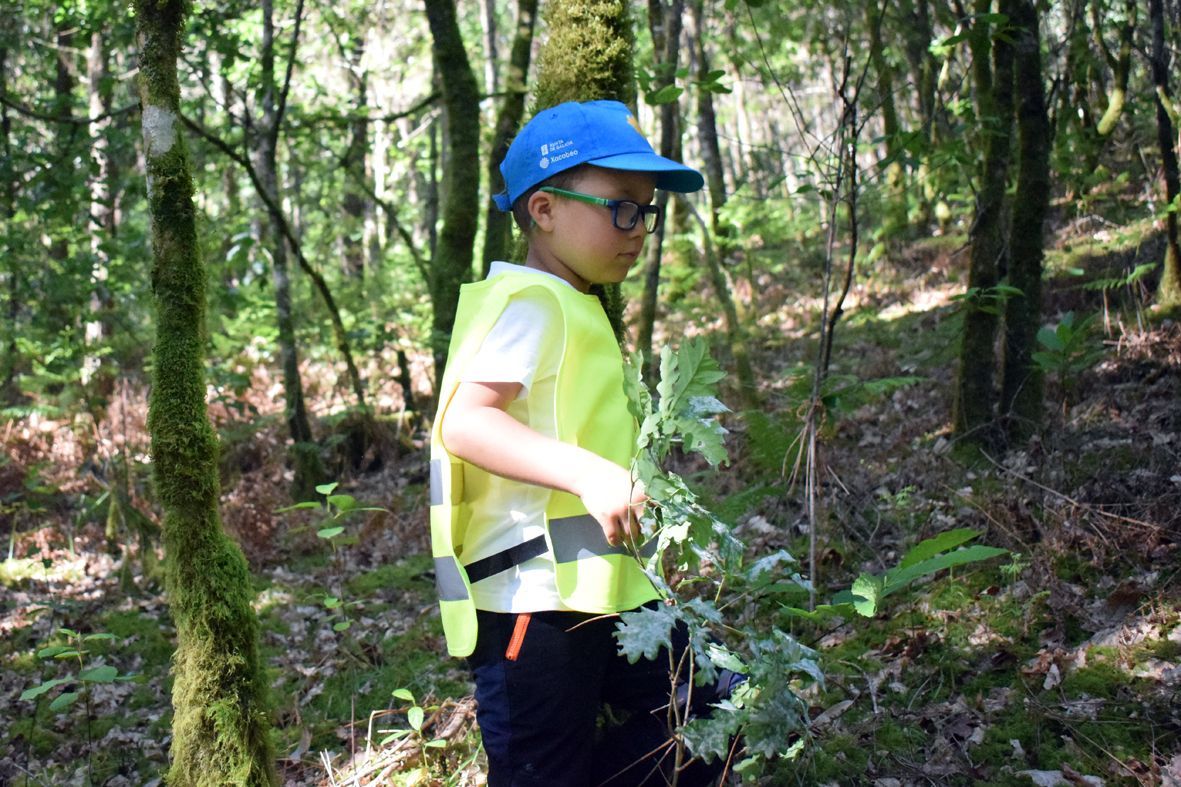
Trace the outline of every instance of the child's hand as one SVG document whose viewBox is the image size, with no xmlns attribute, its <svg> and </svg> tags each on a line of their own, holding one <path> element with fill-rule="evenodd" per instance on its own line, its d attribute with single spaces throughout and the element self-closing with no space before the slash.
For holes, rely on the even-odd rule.
<svg viewBox="0 0 1181 787">
<path fill-rule="evenodd" d="M 595 456 L 598 461 L 584 478 L 579 496 L 588 511 L 600 525 L 609 544 L 616 546 L 627 540 L 633 541 L 640 536 L 639 517 L 648 499 L 640 482 L 633 479 L 626 469 Z"/>
</svg>

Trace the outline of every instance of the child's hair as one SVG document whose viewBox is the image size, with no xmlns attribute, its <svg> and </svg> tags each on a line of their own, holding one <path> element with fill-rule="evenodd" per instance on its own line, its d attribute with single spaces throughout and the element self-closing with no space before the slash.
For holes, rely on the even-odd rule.
<svg viewBox="0 0 1181 787">
<path fill-rule="evenodd" d="M 528 237 L 533 225 L 533 221 L 528 208 L 528 203 L 532 195 L 545 186 L 570 190 L 576 186 L 588 165 L 583 164 L 560 172 L 544 180 L 530 188 L 521 195 L 512 206 L 512 214 L 517 227 Z"/>
</svg>

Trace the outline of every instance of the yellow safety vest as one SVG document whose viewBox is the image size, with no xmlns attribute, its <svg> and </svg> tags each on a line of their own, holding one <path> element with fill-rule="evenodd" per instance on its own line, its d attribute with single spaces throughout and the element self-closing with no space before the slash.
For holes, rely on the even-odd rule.
<svg viewBox="0 0 1181 787">
<path fill-rule="evenodd" d="M 557 300 L 563 323 L 563 333 L 548 338 L 563 346 L 553 401 L 529 401 L 530 408 L 551 406 L 559 440 L 585 448 L 626 468 L 633 458 L 636 428 L 623 391 L 623 365 L 620 350 L 598 299 L 545 276 L 515 270 L 461 288 L 447 366 L 440 389 L 439 406 L 432 430 L 430 477 L 430 518 L 436 583 L 448 651 L 452 656 L 463 657 L 474 651 L 477 635 L 477 618 L 462 557 L 471 511 L 464 494 L 465 476 L 477 487 L 474 476 L 486 472 L 447 453 L 440 437 L 442 421 L 464 370 L 512 297 L 530 288 L 540 288 Z M 659 597 L 653 585 L 624 547 L 608 545 L 598 522 L 589 514 L 577 496 L 553 490 L 545 509 L 547 554 L 553 563 L 558 595 L 570 609 L 599 614 L 629 610 Z"/>
</svg>

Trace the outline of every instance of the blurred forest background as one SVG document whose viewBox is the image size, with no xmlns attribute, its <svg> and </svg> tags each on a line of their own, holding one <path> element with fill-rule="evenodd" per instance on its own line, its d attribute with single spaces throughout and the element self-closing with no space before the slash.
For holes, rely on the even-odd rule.
<svg viewBox="0 0 1181 787">
<path fill-rule="evenodd" d="M 0 567 L 0 782 L 7 784 L 146 784 L 185 783 L 480 784 L 483 777 L 466 670 L 443 655 L 427 535 L 426 442 L 459 283 L 480 278 L 492 259 L 516 259 L 518 242 L 490 202 L 506 143 L 534 110 L 571 97 L 629 100 L 655 149 L 703 170 L 707 190 L 668 202 L 669 219 L 616 300 L 628 347 L 657 357 L 662 346 L 706 336 L 721 367 L 729 464 L 675 450 L 667 461 L 741 547 L 734 578 L 707 560 L 671 566 L 682 592 L 718 600 L 726 622 L 713 627 L 750 666 L 793 653 L 793 670 L 737 719 L 749 746 L 730 754 L 729 781 L 770 784 L 1181 784 L 1181 617 L 1179 613 L 1181 264 L 1177 235 L 1181 2 L 1170 0 L 613 1 L 277 0 L 178 3 L 0 0 L 0 531 L 6 552 Z M 187 445 L 213 475 L 189 467 L 168 420 L 165 313 L 184 305 L 194 440 L 209 414 L 211 449 Z M 194 208 L 153 198 L 183 183 L 187 165 Z M 208 492 L 207 509 L 184 508 L 187 485 Z M 184 225 L 196 234 L 178 247 L 159 233 Z M 199 266 L 169 278 L 176 250 Z M 168 99 L 167 70 L 175 58 L 180 93 Z"/>
</svg>

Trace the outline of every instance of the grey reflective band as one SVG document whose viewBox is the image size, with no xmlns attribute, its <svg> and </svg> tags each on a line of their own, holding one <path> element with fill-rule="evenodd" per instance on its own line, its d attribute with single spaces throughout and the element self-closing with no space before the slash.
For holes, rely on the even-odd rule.
<svg viewBox="0 0 1181 787">
<path fill-rule="evenodd" d="M 441 601 L 457 601 L 466 600 L 469 596 L 463 577 L 460 572 L 458 561 L 452 556 L 434 557 L 437 594 Z"/>
<path fill-rule="evenodd" d="M 586 558 L 617 554 L 629 554 L 625 546 L 612 546 L 607 542 L 600 525 L 590 514 L 549 520 L 549 530 L 556 563 L 567 563 Z M 640 551 L 641 556 L 648 557 L 655 553 L 656 541 L 654 539 L 643 545 Z"/>
<path fill-rule="evenodd" d="M 442 467 L 442 460 L 435 459 L 430 461 L 429 476 L 429 504 L 432 506 L 444 503 L 443 490 Z"/>
</svg>

